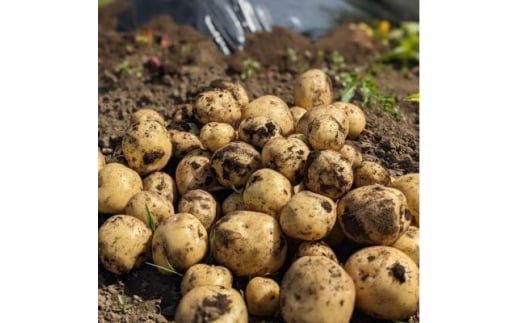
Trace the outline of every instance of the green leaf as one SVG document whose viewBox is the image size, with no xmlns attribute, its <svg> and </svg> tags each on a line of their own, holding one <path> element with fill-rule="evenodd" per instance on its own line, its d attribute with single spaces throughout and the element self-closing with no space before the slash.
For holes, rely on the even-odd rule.
<svg viewBox="0 0 520 323">
<path fill-rule="evenodd" d="M 172 273 L 181 277 L 183 277 L 183 275 L 175 270 L 172 265 L 168 263 L 168 265 L 171 267 L 169 268 L 162 266 L 154 264 L 155 263 L 146 262 L 146 264 L 151 266 L 162 270 L 168 272 Z"/>
<path fill-rule="evenodd" d="M 356 89 L 357 89 L 357 85 L 354 85 L 349 88 L 347 88 L 341 92 L 341 101 L 346 102 L 350 102 L 350 100 L 354 97 Z"/>
<path fill-rule="evenodd" d="M 419 103 L 419 93 L 415 93 L 410 95 L 404 100 L 406 100 L 411 102 L 415 102 Z"/>
<path fill-rule="evenodd" d="M 145 204 L 145 208 L 147 219 L 148 225 L 152 231 L 153 232 L 155 232 L 156 227 L 151 213 L 149 209 L 147 204 Z"/>
</svg>

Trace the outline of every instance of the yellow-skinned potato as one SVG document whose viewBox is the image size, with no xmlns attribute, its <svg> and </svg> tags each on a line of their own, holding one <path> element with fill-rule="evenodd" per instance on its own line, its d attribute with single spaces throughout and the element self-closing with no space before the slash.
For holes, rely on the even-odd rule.
<svg viewBox="0 0 520 323">
<path fill-rule="evenodd" d="M 386 186 L 390 184 L 391 177 L 389 171 L 377 162 L 369 161 L 362 161 L 358 168 L 354 168 L 354 187 L 360 187 L 370 185 L 378 184 Z"/>
<path fill-rule="evenodd" d="M 215 285 L 232 288 L 233 277 L 231 272 L 225 267 L 200 263 L 189 267 L 183 276 L 180 288 L 181 294 L 184 295 L 192 289 L 199 286 L 210 285 Z"/>
<path fill-rule="evenodd" d="M 419 182 L 419 173 L 412 173 L 399 176 L 393 180 L 390 186 L 399 190 L 406 196 L 407 203 L 410 209 L 412 216 L 412 223 L 418 227 L 419 227 L 419 193 L 420 189 Z"/>
<path fill-rule="evenodd" d="M 148 218 L 146 210 L 146 206 L 147 206 L 151 214 L 154 225 L 158 223 L 163 219 L 174 214 L 175 212 L 172 202 L 168 201 L 159 193 L 152 191 L 142 191 L 135 194 L 129 201 L 125 209 L 125 214 L 133 216 L 148 224 Z"/>
<path fill-rule="evenodd" d="M 348 139 L 356 139 L 365 128 L 366 124 L 366 118 L 364 113 L 360 107 L 356 105 L 351 103 L 341 102 L 334 102 L 333 104 L 344 109 L 348 117 L 349 124 L 348 133 Z"/>
<path fill-rule="evenodd" d="M 230 92 L 237 102 L 241 109 L 249 103 L 249 98 L 246 91 L 242 85 L 238 82 L 234 82 L 223 80 L 215 80 L 210 83 L 210 87 L 226 90 Z"/>
<path fill-rule="evenodd" d="M 243 120 L 249 117 L 260 116 L 268 117 L 278 124 L 281 130 L 283 136 L 287 136 L 293 132 L 294 128 L 294 120 L 292 114 L 287 105 L 281 98 L 273 95 L 264 95 L 252 101 L 243 108 L 242 113 L 242 120 Z"/>
<path fill-rule="evenodd" d="M 257 276 L 251 279 L 246 286 L 245 293 L 246 302 L 249 313 L 256 316 L 273 316 L 279 307 L 279 303 L 280 287 L 276 281 L 270 278 Z"/>
<path fill-rule="evenodd" d="M 340 323 L 349 322 L 354 309 L 356 291 L 353 280 L 339 264 L 324 256 L 304 256 L 294 261 L 282 278 L 280 297 L 280 307 L 282 316 L 285 322 L 312 323 Z"/>
<path fill-rule="evenodd" d="M 342 108 L 332 105 L 321 105 L 312 108 L 300 118 L 295 128 L 295 132 L 304 134 L 308 136 L 309 127 L 309 123 L 320 116 L 329 115 L 336 119 L 344 129 L 346 133 L 348 133 L 349 125 L 348 117 L 346 113 Z"/>
<path fill-rule="evenodd" d="M 104 268 L 113 273 L 118 275 L 130 272 L 134 268 L 138 267 L 143 264 L 151 244 L 152 232 L 150 228 L 142 221 L 130 215 L 113 215 L 102 224 L 98 231 L 98 253 L 100 261 Z"/>
<path fill-rule="evenodd" d="M 194 215 L 187 213 L 178 213 L 164 219 L 157 226 L 152 239 L 152 255 L 154 263 L 159 266 L 176 270 L 182 272 L 203 259 L 208 249 L 208 239 L 207 232 L 203 225 Z M 159 269 L 160 273 L 170 274 L 169 272 Z"/>
<path fill-rule="evenodd" d="M 234 128 L 230 124 L 224 123 L 215 122 L 211 122 L 204 125 L 201 129 L 199 138 L 204 147 L 210 151 L 214 152 L 220 148 L 236 139 L 236 133 Z"/>
<path fill-rule="evenodd" d="M 262 116 L 256 116 L 252 117 L 248 117 L 240 122 L 238 130 L 238 135 L 239 139 L 252 145 L 259 148 L 262 148 L 268 140 L 278 137 L 282 137 L 281 133 L 281 129 L 275 121 L 268 117 Z"/>
<path fill-rule="evenodd" d="M 144 120 L 154 120 L 158 122 L 162 125 L 165 126 L 165 121 L 163 117 L 160 113 L 153 109 L 149 108 L 141 108 L 133 113 L 130 120 L 132 124 L 137 123 Z"/>
<path fill-rule="evenodd" d="M 225 215 L 231 212 L 241 210 L 245 210 L 245 206 L 242 198 L 242 194 L 238 192 L 233 192 L 227 197 L 226 197 L 222 203 L 222 214 Z"/>
<path fill-rule="evenodd" d="M 137 172 L 130 168 L 118 163 L 109 163 L 98 172 L 98 211 L 102 213 L 112 214 L 123 213 L 129 200 L 137 193 L 143 189 L 143 186 L 141 178 Z"/>
<path fill-rule="evenodd" d="M 241 109 L 232 94 L 228 90 L 215 89 L 200 93 L 197 97 L 193 109 L 195 118 L 202 124 L 206 124 L 210 122 L 218 122 L 227 123 L 233 126 L 240 121 L 241 115 Z"/>
<path fill-rule="evenodd" d="M 246 305 L 244 300 L 239 292 L 232 288 L 215 285 L 203 285 L 192 289 L 182 297 L 176 309 L 174 321 L 178 323 L 211 322 L 248 323 L 248 314 Z"/>
<path fill-rule="evenodd" d="M 104 156 L 98 146 L 98 173 L 106 164 L 105 156 Z"/>
<path fill-rule="evenodd" d="M 419 266 L 419 249 L 420 251 L 419 243 L 419 228 L 415 226 L 409 226 L 408 230 L 391 246 L 402 251 L 406 254 Z"/>
<path fill-rule="evenodd" d="M 213 195 L 206 191 L 201 189 L 194 189 L 186 192 L 180 199 L 178 203 L 178 212 L 183 213 L 188 213 L 192 214 L 200 220 L 206 230 L 208 230 L 214 222 L 218 214 L 218 204 Z"/>
<path fill-rule="evenodd" d="M 311 69 L 299 75 L 296 81 L 293 94 L 295 104 L 307 110 L 319 105 L 330 104 L 332 101 L 332 84 L 330 79 L 321 69 Z"/>
<path fill-rule="evenodd" d="M 356 292 L 356 307 L 365 313 L 375 318 L 387 320 L 406 320 L 417 312 L 419 300 L 419 269 L 413 260 L 400 250 L 387 246 L 373 246 L 361 249 L 350 256 L 345 263 L 344 268 L 354 281 Z"/>
<path fill-rule="evenodd" d="M 363 161 L 361 152 L 355 147 L 347 143 L 346 143 L 340 148 L 339 153 L 348 160 L 351 164 L 353 169 L 354 169 L 360 166 L 362 162 Z"/>
<path fill-rule="evenodd" d="M 154 191 L 160 193 L 168 201 L 175 205 L 177 198 L 178 194 L 176 184 L 174 179 L 167 173 L 159 171 L 151 173 L 143 179 L 143 190 L 150 191 Z"/>
<path fill-rule="evenodd" d="M 339 263 L 335 253 L 328 244 L 321 240 L 319 241 L 303 241 L 299 246 L 295 258 L 299 258 L 305 256 L 324 256 L 332 260 L 337 263 Z"/>
<path fill-rule="evenodd" d="M 168 132 L 174 154 L 175 157 L 180 159 L 184 156 L 191 151 L 198 149 L 202 149 L 204 148 L 198 136 L 190 132 L 174 130 L 169 130 Z"/>
<path fill-rule="evenodd" d="M 169 138 L 168 132 L 164 126 L 155 120 L 143 120 L 139 122 L 132 124 L 126 132 L 122 141 L 122 148 L 124 156 L 128 163 L 129 167 L 136 170 L 142 177 L 154 171 L 160 171 L 165 167 L 172 155 L 172 145 Z"/>
<path fill-rule="evenodd" d="M 293 116 L 295 130 L 299 121 L 307 111 L 307 110 L 301 107 L 297 106 L 294 106 L 290 108 L 290 111 Z"/>
<path fill-rule="evenodd" d="M 262 163 L 265 167 L 273 169 L 279 172 L 286 177 L 290 181 L 292 185 L 296 185 L 302 181 L 304 175 L 306 160 L 310 152 L 309 147 L 301 140 L 294 138 L 289 138 L 281 137 L 279 138 L 274 138 L 266 142 L 262 149 L 261 156 Z"/>
<path fill-rule="evenodd" d="M 327 114 L 318 116 L 308 123 L 307 137 L 310 145 L 313 149 L 320 150 L 329 149 L 339 151 L 344 144 L 346 139 L 347 131 L 333 116 Z"/>
<path fill-rule="evenodd" d="M 180 161 L 176 168 L 175 176 L 178 192 L 182 195 L 186 193 L 187 191 L 195 189 L 203 189 L 207 190 L 218 185 L 217 179 L 211 170 L 211 152 L 204 150 L 196 150 L 189 153 L 184 157 Z"/>
</svg>

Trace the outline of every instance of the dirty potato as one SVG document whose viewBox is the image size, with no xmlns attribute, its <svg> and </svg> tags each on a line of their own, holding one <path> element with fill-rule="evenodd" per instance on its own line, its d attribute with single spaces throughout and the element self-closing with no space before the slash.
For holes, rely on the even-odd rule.
<svg viewBox="0 0 520 323">
<path fill-rule="evenodd" d="M 334 102 L 333 105 L 340 107 L 344 109 L 348 117 L 349 124 L 348 133 L 348 139 L 356 139 L 365 128 L 366 124 L 366 118 L 364 113 L 362 109 L 358 106 L 354 104 L 345 102 Z"/>
<path fill-rule="evenodd" d="M 262 149 L 261 156 L 262 163 L 265 167 L 273 169 L 285 176 L 290 181 L 293 186 L 301 182 L 303 178 L 305 169 L 305 164 L 310 151 L 309 147 L 301 140 L 294 138 L 289 138 L 281 137 L 279 138 L 274 138 L 266 142 L 266 143 Z"/>
<path fill-rule="evenodd" d="M 359 167 L 354 169 L 354 187 L 360 187 L 370 185 L 378 184 L 386 186 L 390 184 L 391 177 L 389 171 L 380 164 L 376 162 L 370 161 L 362 161 Z"/>
<path fill-rule="evenodd" d="M 210 285 L 215 285 L 232 288 L 233 277 L 231 272 L 226 267 L 208 264 L 199 263 L 189 267 L 183 276 L 180 287 L 181 294 L 184 295 L 192 289 L 199 286 Z"/>
<path fill-rule="evenodd" d="M 241 109 L 249 103 L 249 98 L 247 93 L 241 83 L 237 82 L 233 82 L 225 80 L 215 80 L 210 83 L 210 87 L 226 90 L 230 92 L 238 104 Z"/>
<path fill-rule="evenodd" d="M 163 117 L 160 113 L 153 109 L 149 108 L 141 108 L 136 111 L 131 115 L 131 119 L 130 120 L 131 124 L 137 123 L 144 120 L 153 120 L 159 122 L 161 125 L 166 126 L 165 121 Z"/>
<path fill-rule="evenodd" d="M 307 110 L 319 105 L 330 104 L 332 101 L 332 84 L 330 78 L 321 69 L 310 69 L 299 75 L 295 83 L 293 95 L 295 104 Z"/>
<path fill-rule="evenodd" d="M 328 149 L 338 151 L 344 144 L 346 139 L 347 131 L 335 118 L 330 115 L 325 114 L 316 117 L 309 122 L 307 132 L 307 138 L 312 149 L 319 150 L 323 150 Z"/>
<path fill-rule="evenodd" d="M 214 222 L 218 214 L 218 210 L 219 206 L 213 195 L 206 191 L 201 189 L 194 189 L 186 192 L 180 199 L 178 203 L 177 211 L 181 213 L 189 213 L 193 215 L 199 219 L 207 231 Z"/>
<path fill-rule="evenodd" d="M 279 307 L 279 303 L 280 287 L 276 281 L 270 278 L 257 276 L 251 279 L 246 286 L 245 293 L 246 302 L 249 313 L 256 316 L 273 316 Z"/>
<path fill-rule="evenodd" d="M 211 122 L 204 125 L 201 129 L 199 138 L 204 147 L 210 151 L 214 152 L 220 148 L 236 139 L 236 133 L 234 128 L 230 124 L 224 123 L 215 122 Z"/>
<path fill-rule="evenodd" d="M 348 117 L 346 113 L 342 108 L 332 105 L 321 105 L 312 108 L 305 113 L 299 120 L 295 128 L 295 132 L 304 134 L 308 137 L 309 123 L 318 117 L 324 115 L 329 115 L 336 119 L 345 130 L 346 133 L 348 133 L 349 126 Z"/>
<path fill-rule="evenodd" d="M 150 191 L 154 191 L 162 195 L 168 201 L 175 205 L 177 198 L 178 193 L 175 181 L 168 173 L 160 171 L 156 171 L 151 173 L 143 179 L 143 190 Z"/>
<path fill-rule="evenodd" d="M 130 168 L 118 163 L 109 163 L 98 172 L 98 212 L 110 214 L 123 213 L 129 200 L 137 193 L 143 189 L 143 184 L 141 178 L 137 172 Z"/>
<path fill-rule="evenodd" d="M 399 176 L 391 182 L 390 186 L 399 190 L 406 196 L 407 203 L 410 209 L 412 217 L 412 223 L 419 227 L 419 187 L 419 173 L 410 173 L 403 175 Z"/>
<path fill-rule="evenodd" d="M 168 201 L 159 193 L 152 191 L 144 191 L 136 193 L 129 201 L 125 209 L 125 214 L 133 216 L 148 224 L 149 222 L 148 217 L 147 208 L 151 215 L 153 223 L 155 224 L 159 223 L 163 219 L 175 213 L 174 207 L 172 202 Z"/>
<path fill-rule="evenodd" d="M 240 121 L 241 115 L 241 109 L 234 97 L 229 91 L 220 89 L 214 89 L 200 93 L 197 97 L 193 109 L 194 117 L 202 124 L 206 124 L 210 122 L 216 122 L 227 123 L 234 126 Z"/>
<path fill-rule="evenodd" d="M 295 258 L 299 258 L 305 256 L 324 256 L 332 260 L 337 263 L 339 262 L 335 253 L 329 245 L 323 241 L 305 241 L 301 242 L 296 253 Z"/>
<path fill-rule="evenodd" d="M 222 214 L 225 215 L 231 212 L 239 210 L 245 210 L 245 206 L 243 201 L 242 194 L 239 192 L 234 192 L 232 193 L 226 197 L 222 203 Z"/>
<path fill-rule="evenodd" d="M 272 95 L 264 95 L 252 101 L 243 108 L 242 113 L 242 120 L 250 117 L 259 116 L 270 117 L 280 128 L 283 136 L 287 136 L 293 132 L 294 128 L 294 122 L 293 117 L 286 103 L 279 97 Z"/>
<path fill-rule="evenodd" d="M 169 130 L 168 132 L 172 147 L 174 153 L 173 154 L 175 157 L 180 159 L 184 156 L 191 151 L 198 149 L 202 149 L 204 148 L 198 136 L 190 132 L 174 130 Z"/>
<path fill-rule="evenodd" d="M 275 121 L 268 117 L 262 116 L 256 116 L 252 117 L 248 117 L 240 122 L 238 130 L 238 135 L 239 139 L 252 145 L 259 148 L 262 148 L 268 140 L 278 137 L 282 137 L 281 133 L 281 129 Z"/>
<path fill-rule="evenodd" d="M 351 164 L 353 169 L 354 169 L 360 166 L 363 160 L 362 155 L 359 149 L 350 144 L 346 143 L 340 148 L 339 153 L 348 160 Z"/>
<path fill-rule="evenodd" d="M 211 170 L 211 152 L 204 150 L 194 150 L 182 158 L 178 164 L 175 171 L 175 176 L 178 192 L 182 195 L 186 193 L 187 191 L 195 189 L 201 189 L 208 190 L 218 185 L 217 179 Z"/>
<path fill-rule="evenodd" d="M 408 229 L 392 246 L 393 247 L 400 250 L 406 254 L 419 266 L 419 253 L 420 255 L 419 248 L 420 250 L 419 243 L 419 228 L 411 225 Z"/>
<path fill-rule="evenodd" d="M 295 130 L 299 121 L 307 111 L 307 110 L 301 107 L 297 106 L 294 106 L 290 108 L 290 111 L 293 117 Z"/>
</svg>

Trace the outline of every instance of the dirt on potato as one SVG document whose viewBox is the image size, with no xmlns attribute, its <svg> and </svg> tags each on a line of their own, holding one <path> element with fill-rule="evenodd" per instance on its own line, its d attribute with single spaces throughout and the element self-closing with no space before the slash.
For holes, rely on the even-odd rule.
<svg viewBox="0 0 520 323">
<path fill-rule="evenodd" d="M 251 100 L 267 94 L 278 96 L 290 106 L 294 106 L 293 89 L 298 74 L 308 69 L 331 67 L 330 55 L 335 51 L 342 55 L 347 68 L 352 70 L 374 64 L 381 49 L 376 40 L 352 24 L 341 25 L 328 35 L 314 42 L 292 31 L 277 27 L 271 31 L 247 35 L 245 49 L 228 56 L 222 54 L 212 40 L 188 26 L 178 26 L 167 16 L 154 18 L 146 27 L 134 32 L 116 32 L 117 15 L 126 5 L 126 1 L 116 1 L 99 9 L 98 36 L 98 145 L 108 161 L 124 162 L 121 143 L 133 112 L 141 108 L 151 108 L 158 111 L 169 123 L 177 109 L 189 109 L 189 105 L 194 103 L 198 94 L 209 87 L 211 82 L 219 79 L 241 81 Z M 360 96 L 354 96 L 353 102 L 361 107 L 367 116 L 366 128 L 357 139 L 347 141 L 361 150 L 363 159 L 378 162 L 396 176 L 419 171 L 419 104 L 405 100 L 410 94 L 419 92 L 419 68 L 412 68 L 406 72 L 389 64 L 381 64 L 374 78 L 381 91 L 395 95 L 402 118 L 396 119 L 375 106 L 370 108 L 363 106 Z M 122 276 L 117 276 L 107 271 L 98 263 L 98 322 L 173 322 L 176 307 L 180 299 L 180 276 L 160 274 L 157 269 L 146 264 Z M 241 79 L 244 69 L 242 64 L 245 59 L 254 59 L 261 64 L 251 78 Z M 336 253 L 341 263 L 356 249 L 355 245 L 340 245 Z M 351 322 L 382 322 L 355 311 Z M 282 322 L 281 315 L 265 318 L 250 317 L 250 322 Z M 137 33 L 150 36 L 148 43 L 136 43 L 135 38 Z M 333 82 L 333 101 L 339 101 L 341 88 Z M 174 164 L 179 161 L 172 160 L 164 170 L 174 177 Z M 233 286 L 244 291 L 247 280 L 236 280 Z M 100 213 L 97 220 L 100 226 L 108 216 Z M 418 317 L 412 317 L 409 321 L 418 322 Z M 277 278 L 281 279 L 284 267 Z"/>
</svg>

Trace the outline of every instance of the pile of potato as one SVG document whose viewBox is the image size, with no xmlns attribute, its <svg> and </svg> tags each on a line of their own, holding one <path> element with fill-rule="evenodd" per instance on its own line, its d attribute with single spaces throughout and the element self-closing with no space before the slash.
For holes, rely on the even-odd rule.
<svg viewBox="0 0 520 323">
<path fill-rule="evenodd" d="M 221 80 L 212 82 L 210 87 L 199 94 L 194 103 L 176 111 L 169 121 L 152 109 L 140 109 L 132 115 L 131 124 L 123 137 L 122 150 L 127 164 L 113 162 L 105 165 L 105 157 L 99 152 L 98 211 L 111 216 L 99 227 L 99 259 L 104 268 L 115 274 L 125 274 L 147 262 L 153 262 L 161 273 L 170 274 L 174 271 L 183 274 L 180 290 L 183 296 L 176 309 L 175 323 L 219 320 L 223 322 L 247 322 L 249 316 L 272 316 L 277 313 L 287 322 L 349 322 L 355 307 L 374 318 L 393 320 L 407 319 L 418 311 L 419 297 L 419 173 L 414 173 L 392 178 L 388 170 L 378 163 L 363 160 L 361 152 L 346 140 L 356 140 L 367 124 L 362 109 L 352 103 L 332 102 L 332 89 L 330 79 L 321 70 L 313 69 L 300 75 L 294 87 L 294 107 L 273 95 L 261 96 L 251 101 L 241 84 Z M 347 243 L 359 246 L 342 264 L 334 250 L 341 250 Z M 243 295 L 233 287 L 236 278 L 249 279 Z M 165 168 L 169 164 L 175 165 L 175 171 Z"/>
</svg>

